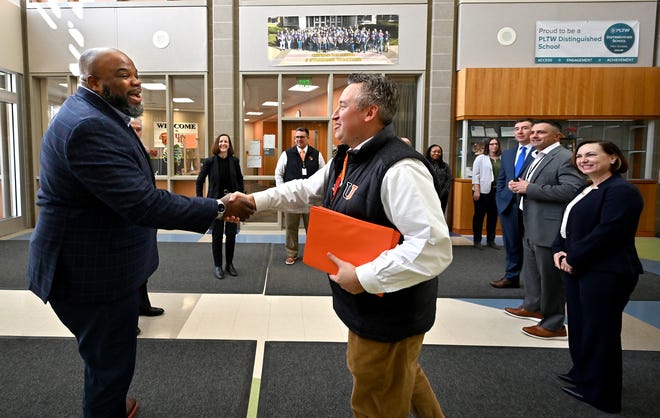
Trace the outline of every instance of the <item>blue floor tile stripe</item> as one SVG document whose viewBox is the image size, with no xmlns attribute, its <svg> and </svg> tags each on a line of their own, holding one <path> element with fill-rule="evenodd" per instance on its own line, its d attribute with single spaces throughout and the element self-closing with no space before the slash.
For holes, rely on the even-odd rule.
<svg viewBox="0 0 660 418">
<path fill-rule="evenodd" d="M 660 301 L 630 301 L 626 307 L 624 312 L 640 320 L 660 329 Z M 518 307 L 522 304 L 522 299 L 475 299 L 461 298 L 457 300 L 497 309 L 503 309 L 506 307 Z"/>
</svg>

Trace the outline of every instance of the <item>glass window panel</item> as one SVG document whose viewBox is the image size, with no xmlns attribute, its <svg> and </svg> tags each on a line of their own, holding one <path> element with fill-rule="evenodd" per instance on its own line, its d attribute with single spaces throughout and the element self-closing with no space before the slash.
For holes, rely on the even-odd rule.
<svg viewBox="0 0 660 418">
<path fill-rule="evenodd" d="M 48 104 L 47 113 L 49 122 L 55 116 L 66 99 L 70 95 L 70 91 L 67 77 L 50 77 L 46 79 L 47 102 Z"/>
<path fill-rule="evenodd" d="M 396 84 L 399 91 L 399 101 L 397 113 L 395 114 L 393 122 L 394 129 L 398 136 L 409 138 L 412 142 L 414 147 L 417 119 L 417 76 L 393 75 L 389 76 Z"/>
<path fill-rule="evenodd" d="M 20 202 L 21 191 L 20 186 L 21 173 L 18 143 L 17 108 L 17 103 L 0 102 L 0 219 L 13 218 L 21 215 L 22 212 Z"/>
<path fill-rule="evenodd" d="M 150 162 L 155 175 L 167 175 L 166 155 L 167 137 L 166 92 L 167 81 L 165 76 L 141 76 L 142 86 L 142 93 L 144 112 L 142 116 L 143 128 L 141 139 L 150 154 Z"/>
<path fill-rule="evenodd" d="M 270 176 L 274 175 L 277 160 L 282 149 L 281 140 L 278 134 L 278 107 L 264 106 L 263 103 L 271 101 L 278 102 L 278 78 L 276 74 L 266 76 L 246 76 L 243 80 L 243 105 L 242 114 L 244 122 L 243 127 L 243 141 L 242 147 L 245 151 L 246 158 L 241 158 L 241 162 L 244 176 Z"/>
<path fill-rule="evenodd" d="M 0 90 L 9 90 L 8 87 L 10 84 L 9 80 L 10 74 L 0 71 Z"/>
<path fill-rule="evenodd" d="M 173 136 L 172 149 L 173 158 L 170 163 L 174 164 L 173 171 L 175 175 L 197 175 L 200 168 L 200 158 L 206 147 L 199 148 L 205 141 L 206 135 L 205 98 L 205 85 L 203 76 L 172 76 L 172 107 L 174 124 L 171 131 Z"/>
<path fill-rule="evenodd" d="M 283 76 L 282 103 L 282 113 L 284 118 L 295 117 L 328 117 L 328 100 L 327 95 L 328 75 L 303 76 L 295 75 Z"/>
<path fill-rule="evenodd" d="M 642 179 L 647 177 L 647 159 L 646 154 L 649 131 L 649 122 L 644 120 L 560 120 L 564 137 L 560 142 L 564 147 L 572 151 L 584 140 L 604 140 L 613 142 L 622 150 L 629 163 L 629 170 L 624 176 L 629 179 Z M 457 178 L 471 178 L 471 167 L 475 157 L 473 147 L 491 137 L 499 137 L 502 151 L 517 146 L 513 133 L 514 120 L 471 120 L 467 122 L 466 133 L 465 158 L 462 152 L 463 142 L 463 121 L 459 122 L 456 129 L 457 135 L 456 156 Z M 458 170 L 459 167 L 465 167 L 465 171 Z"/>
</svg>

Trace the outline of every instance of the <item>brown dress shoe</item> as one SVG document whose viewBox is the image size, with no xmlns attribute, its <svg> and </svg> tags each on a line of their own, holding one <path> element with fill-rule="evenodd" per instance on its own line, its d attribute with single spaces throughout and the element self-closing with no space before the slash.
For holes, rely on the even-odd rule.
<svg viewBox="0 0 660 418">
<path fill-rule="evenodd" d="M 504 278 L 502 278 L 498 280 L 494 280 L 490 282 L 490 285 L 496 288 L 520 288 L 520 285 L 518 281 L 514 281 Z"/>
<path fill-rule="evenodd" d="M 567 334 L 566 327 L 562 326 L 559 330 L 555 331 L 549 330 L 539 325 L 534 326 L 524 327 L 523 326 L 522 331 L 524 334 L 535 338 L 544 339 L 567 340 Z"/>
<path fill-rule="evenodd" d="M 527 310 L 523 308 L 512 308 L 508 307 L 504 309 L 505 313 L 511 316 L 521 319 L 526 319 L 538 322 L 544 318 L 540 313 L 536 312 L 532 312 Z"/>
<path fill-rule="evenodd" d="M 127 418 L 133 418 L 135 415 L 138 409 L 138 404 L 136 399 L 134 398 L 127 398 L 126 401 L 126 414 Z"/>
</svg>

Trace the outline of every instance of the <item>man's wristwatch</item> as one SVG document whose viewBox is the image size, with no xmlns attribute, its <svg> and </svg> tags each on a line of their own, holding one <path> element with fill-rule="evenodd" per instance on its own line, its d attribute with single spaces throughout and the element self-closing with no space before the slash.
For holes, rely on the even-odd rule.
<svg viewBox="0 0 660 418">
<path fill-rule="evenodd" d="M 218 210 L 217 218 L 219 219 L 223 217 L 225 210 L 226 212 L 226 207 L 222 201 L 221 200 L 217 200 L 218 204 L 217 210 Z"/>
</svg>

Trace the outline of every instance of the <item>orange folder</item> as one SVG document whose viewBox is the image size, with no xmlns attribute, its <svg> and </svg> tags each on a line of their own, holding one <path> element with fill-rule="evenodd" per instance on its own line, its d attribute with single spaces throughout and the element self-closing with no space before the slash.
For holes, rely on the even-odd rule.
<svg viewBox="0 0 660 418">
<path fill-rule="evenodd" d="M 360 220 L 320 206 L 313 206 L 310 211 L 310 216 L 303 258 L 303 262 L 311 267 L 318 269 L 330 274 L 336 274 L 339 268 L 326 256 L 329 251 L 339 258 L 356 266 L 360 266 L 377 258 L 383 251 L 394 248 L 398 244 L 400 236 L 399 232 L 391 228 Z"/>
</svg>

